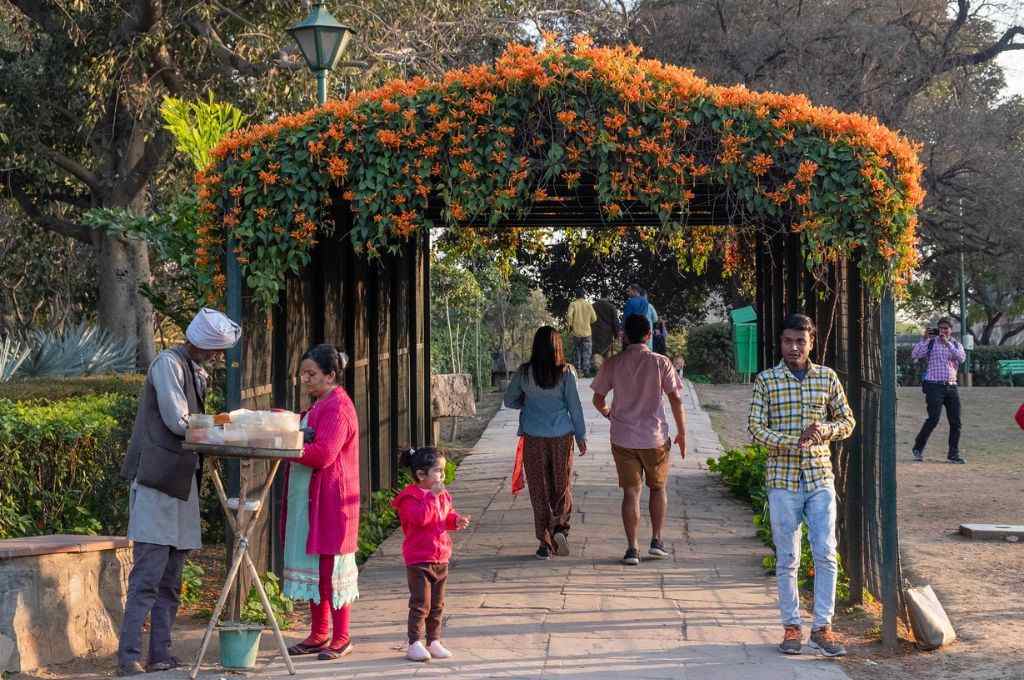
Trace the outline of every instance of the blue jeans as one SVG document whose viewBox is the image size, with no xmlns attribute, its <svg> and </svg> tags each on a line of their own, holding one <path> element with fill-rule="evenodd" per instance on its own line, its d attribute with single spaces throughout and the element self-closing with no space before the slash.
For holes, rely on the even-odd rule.
<svg viewBox="0 0 1024 680">
<path fill-rule="evenodd" d="M 835 491 L 831 485 L 806 491 L 801 482 L 801 490 L 796 492 L 784 489 L 770 488 L 768 494 L 773 539 L 776 547 L 779 606 L 783 625 L 801 626 L 802 622 L 797 581 L 801 549 L 801 524 L 806 519 L 814 563 L 814 604 L 812 630 L 831 624 L 835 606 L 835 597 L 838 569 L 835 529 L 837 512 Z"/>
</svg>

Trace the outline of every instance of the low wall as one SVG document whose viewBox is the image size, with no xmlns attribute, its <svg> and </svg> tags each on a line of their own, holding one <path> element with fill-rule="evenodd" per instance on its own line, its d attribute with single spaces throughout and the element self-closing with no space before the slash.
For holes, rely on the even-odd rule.
<svg viewBox="0 0 1024 680">
<path fill-rule="evenodd" d="M 65 662 L 81 656 L 116 653 L 118 635 L 132 561 L 130 543 L 125 537 L 55 535 L 0 541 L 0 671 L 17 672 Z"/>
</svg>

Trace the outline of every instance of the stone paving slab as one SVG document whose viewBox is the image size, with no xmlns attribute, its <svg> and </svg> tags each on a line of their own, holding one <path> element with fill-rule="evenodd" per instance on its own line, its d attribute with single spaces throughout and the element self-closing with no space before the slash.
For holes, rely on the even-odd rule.
<svg viewBox="0 0 1024 680">
<path fill-rule="evenodd" d="M 543 562 L 535 560 L 532 516 L 527 491 L 514 498 L 508 489 L 516 438 L 517 412 L 499 410 L 471 455 L 463 461 L 451 490 L 459 510 L 474 515 L 472 528 L 456 536 L 446 609 L 446 642 L 456 656 L 450 660 L 416 665 L 401 658 L 408 597 L 401 560 L 401 532 L 390 537 L 362 570 L 360 586 L 362 597 L 353 607 L 354 653 L 341 662 L 321 662 L 305 657 L 296 660 L 297 678 L 308 680 L 335 678 L 433 678 L 457 680 L 500 678 L 619 680 L 623 678 L 693 680 L 849 680 L 834 661 L 810 656 L 784 657 L 775 650 L 781 633 L 776 605 L 774 580 L 765 576 L 759 562 L 768 551 L 756 538 L 748 506 L 729 497 L 719 482 L 707 473 L 706 459 L 722 452 L 718 439 L 690 384 L 685 392 L 689 454 L 683 463 L 675 450 L 669 482 L 670 504 L 664 540 L 672 556 L 664 560 L 645 560 L 636 568 L 618 562 L 626 546 L 619 514 L 620 499 L 608 438 L 608 422 L 590 405 L 589 381 L 581 381 L 589 433 L 590 452 L 574 461 L 575 511 L 570 556 Z M 290 677 L 265 637 L 260 668 L 246 676 L 255 680 L 281 680 Z M 199 675 L 206 680 L 228 676 L 211 665 Z M 185 677 L 181 671 L 146 675 L 153 680 Z M 640 526 L 643 544 L 650 538 L 646 517 Z M 302 630 L 288 633 L 289 641 L 301 639 Z"/>
</svg>

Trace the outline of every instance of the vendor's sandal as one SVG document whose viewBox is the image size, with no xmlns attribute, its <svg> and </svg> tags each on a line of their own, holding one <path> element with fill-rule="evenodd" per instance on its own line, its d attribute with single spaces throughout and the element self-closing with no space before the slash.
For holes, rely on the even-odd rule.
<svg viewBox="0 0 1024 680">
<path fill-rule="evenodd" d="M 351 653 L 353 649 L 352 641 L 348 641 L 340 649 L 333 649 L 329 647 L 322 648 L 317 658 L 322 661 L 333 660 L 339 659 Z"/>
<path fill-rule="evenodd" d="M 159 672 L 173 670 L 179 668 L 181 664 L 179 659 L 173 656 L 168 659 L 152 663 L 147 664 L 145 669 L 146 673 Z"/>
<path fill-rule="evenodd" d="M 325 650 L 326 641 L 318 645 L 311 645 L 301 642 L 291 646 L 287 649 L 289 656 L 297 656 L 317 654 Z"/>
</svg>

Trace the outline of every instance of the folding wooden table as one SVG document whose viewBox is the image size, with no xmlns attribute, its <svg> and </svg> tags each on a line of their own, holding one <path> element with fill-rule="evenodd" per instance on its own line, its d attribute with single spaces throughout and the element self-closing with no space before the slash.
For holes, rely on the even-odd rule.
<svg viewBox="0 0 1024 680">
<path fill-rule="evenodd" d="M 242 563 L 246 565 L 251 574 L 263 608 L 270 623 L 278 648 L 291 675 L 296 673 L 284 639 L 261 581 L 260 575 L 248 552 L 250 534 L 264 509 L 273 482 L 282 460 L 295 459 L 301 456 L 302 450 L 261 449 L 242 446 L 195 443 L 185 443 L 182 448 L 204 454 L 209 464 L 208 468 L 219 499 L 235 538 L 232 559 L 223 588 L 214 609 L 189 676 L 193 680 L 197 677 L 201 663 Z M 237 510 L 231 509 L 216 463 L 217 458 L 255 459 L 271 461 L 271 466 L 259 495 L 256 507 L 248 510 L 244 483 L 240 490 Z"/>
</svg>

